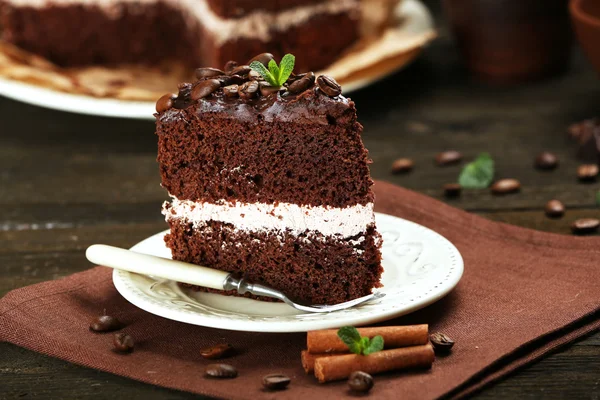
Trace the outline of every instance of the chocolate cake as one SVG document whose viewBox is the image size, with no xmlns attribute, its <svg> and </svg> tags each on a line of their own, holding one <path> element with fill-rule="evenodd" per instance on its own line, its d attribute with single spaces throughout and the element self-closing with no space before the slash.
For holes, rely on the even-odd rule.
<svg viewBox="0 0 600 400">
<path fill-rule="evenodd" d="M 224 69 L 204 68 L 197 70 L 197 82 L 180 84 L 178 95 L 165 95 L 157 103 L 158 159 L 163 186 L 173 199 L 164 204 L 163 211 L 171 230 L 165 239 L 174 259 L 244 275 L 250 280 L 276 288 L 299 301 L 312 304 L 334 304 L 366 295 L 379 285 L 381 273 L 380 237 L 375 226 L 368 154 L 361 141 L 362 126 L 357 120 L 355 104 L 341 94 L 341 87 L 332 78 L 309 73 L 291 76 L 280 88 L 247 66 L 229 62 Z M 254 60 L 267 66 L 273 55 L 263 53 Z"/>
<path fill-rule="evenodd" d="M 293 53 L 301 57 L 300 68 L 317 69 L 325 67 L 338 58 L 340 54 L 357 40 L 359 34 L 360 0 L 51 0 L 0 0 L 0 25 L 3 39 L 24 49 L 43 56 L 62 66 L 76 66 L 98 64 L 146 63 L 151 65 L 160 60 L 180 59 L 190 66 L 205 65 L 223 65 L 228 59 L 243 62 L 254 55 L 268 49 L 278 57 L 286 53 Z"/>
</svg>

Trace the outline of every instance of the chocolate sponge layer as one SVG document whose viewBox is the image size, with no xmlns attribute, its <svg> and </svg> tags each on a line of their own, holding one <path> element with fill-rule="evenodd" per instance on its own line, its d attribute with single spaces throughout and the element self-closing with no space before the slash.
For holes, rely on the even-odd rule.
<svg viewBox="0 0 600 400">
<path fill-rule="evenodd" d="M 334 124 L 325 126 L 287 122 L 277 122 L 259 125 L 207 113 L 195 117 L 183 118 L 176 121 L 158 121 L 159 148 L 158 155 L 163 187 L 179 199 L 206 202 L 216 202 L 223 199 L 248 203 L 260 202 L 264 203 L 283 202 L 319 206 L 345 207 L 373 202 L 373 195 L 370 189 L 372 182 L 369 176 L 367 154 L 360 140 L 361 126 L 356 122 L 343 126 Z"/>
<path fill-rule="evenodd" d="M 295 235 L 271 232 L 248 232 L 236 230 L 230 225 L 214 221 L 195 229 L 190 223 L 173 220 L 170 221 L 171 233 L 165 237 L 166 244 L 172 251 L 173 259 L 192 263 L 244 275 L 252 282 L 265 284 L 281 291 L 293 299 L 308 304 L 331 304 L 343 302 L 369 294 L 373 287 L 380 287 L 379 281 L 382 270 L 379 249 L 379 236 L 372 227 L 356 237 L 343 240 L 311 234 Z"/>
</svg>

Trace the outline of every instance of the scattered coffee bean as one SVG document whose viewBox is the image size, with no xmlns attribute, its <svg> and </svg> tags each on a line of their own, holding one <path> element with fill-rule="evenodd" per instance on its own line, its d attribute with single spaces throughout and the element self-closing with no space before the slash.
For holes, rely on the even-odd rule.
<svg viewBox="0 0 600 400">
<path fill-rule="evenodd" d="M 414 166 L 414 161 L 408 158 L 401 158 L 396 160 L 395 160 L 392 165 L 392 173 L 397 174 L 406 173 L 412 170 Z"/>
<path fill-rule="evenodd" d="M 435 351 L 440 353 L 447 352 L 453 347 L 454 341 L 444 334 L 440 332 L 437 332 L 430 335 L 430 340 L 433 346 Z"/>
<path fill-rule="evenodd" d="M 596 232 L 600 226 L 600 220 L 595 218 L 584 218 L 580 219 L 576 219 L 571 226 L 572 232 L 575 234 L 587 234 Z"/>
<path fill-rule="evenodd" d="M 252 70 L 248 65 L 240 65 L 232 70 L 231 75 L 247 76 Z"/>
<path fill-rule="evenodd" d="M 263 377 L 262 383 L 265 388 L 271 390 L 282 390 L 286 388 L 292 380 L 288 376 L 281 374 L 271 374 Z"/>
<path fill-rule="evenodd" d="M 326 75 L 322 75 L 317 78 L 317 83 L 319 87 L 326 95 L 330 97 L 334 97 L 339 96 L 342 92 L 341 86 L 337 83 L 335 79 Z"/>
<path fill-rule="evenodd" d="M 225 64 L 224 69 L 225 73 L 229 74 L 234 69 L 239 65 L 237 62 L 230 60 Z"/>
<path fill-rule="evenodd" d="M 462 187 L 460 184 L 456 183 L 451 183 L 443 185 L 444 195 L 447 197 L 458 197 L 461 193 Z"/>
<path fill-rule="evenodd" d="M 558 165 L 559 161 L 557 156 L 555 154 L 548 152 L 541 152 L 535 159 L 534 163 L 535 167 L 539 169 L 548 170 L 555 169 Z"/>
<path fill-rule="evenodd" d="M 315 76 L 313 72 L 308 72 L 310 73 L 305 74 L 301 78 L 296 80 L 289 85 L 289 91 L 294 94 L 297 94 L 303 92 L 313 86 L 315 81 Z"/>
<path fill-rule="evenodd" d="M 274 58 L 273 54 L 269 53 L 263 53 L 256 56 L 247 62 L 249 66 L 252 62 L 257 61 L 261 63 L 266 66 L 268 66 L 269 62 L 274 59 Z"/>
<path fill-rule="evenodd" d="M 258 93 L 259 89 L 259 83 L 255 81 L 248 81 L 241 85 L 238 89 L 238 93 L 241 99 L 250 99 L 256 97 Z"/>
<path fill-rule="evenodd" d="M 205 68 L 200 68 L 196 69 L 195 74 L 196 78 L 199 79 L 210 78 L 225 75 L 225 72 L 216 68 L 211 68 L 207 67 Z"/>
<path fill-rule="evenodd" d="M 94 319 L 91 323 L 89 328 L 93 331 L 98 332 L 107 332 L 114 331 L 119 329 L 123 326 L 120 321 L 116 318 L 111 316 L 106 315 L 102 315 Z"/>
<path fill-rule="evenodd" d="M 200 353 L 203 358 L 210 359 L 218 359 L 226 357 L 233 352 L 233 346 L 227 343 L 217 344 L 217 345 L 201 349 Z"/>
<path fill-rule="evenodd" d="M 271 86 L 265 82 L 261 82 L 260 87 L 260 91 L 262 95 L 266 97 L 267 96 L 278 93 L 278 92 L 282 89 L 277 87 Z"/>
<path fill-rule="evenodd" d="M 174 94 L 169 93 L 164 95 L 157 101 L 156 106 L 156 112 L 161 113 L 170 109 L 173 107 L 173 102 L 176 98 L 176 95 Z"/>
<path fill-rule="evenodd" d="M 452 165 L 460 162 L 463 157 L 461 153 L 457 151 L 452 150 L 443 152 L 436 154 L 435 161 L 438 166 L 443 166 Z"/>
<path fill-rule="evenodd" d="M 348 384 L 351 390 L 357 392 L 362 393 L 366 393 L 370 391 L 374 385 L 374 381 L 371 375 L 367 373 L 360 371 L 356 371 L 350 374 L 348 381 Z"/>
<path fill-rule="evenodd" d="M 217 90 L 221 87 L 221 82 L 216 79 L 206 79 L 208 80 L 199 81 L 192 90 L 190 96 L 193 101 L 196 101 L 200 99 L 204 98 L 208 96 Z"/>
<path fill-rule="evenodd" d="M 232 85 L 223 87 L 223 92 L 226 97 L 237 97 L 238 95 L 239 86 L 236 84 Z"/>
<path fill-rule="evenodd" d="M 134 342 L 133 338 L 129 335 L 121 332 L 114 335 L 113 342 L 115 350 L 119 352 L 124 353 L 132 352 L 134 348 Z"/>
<path fill-rule="evenodd" d="M 579 166 L 577 172 L 578 179 L 581 181 L 594 181 L 597 177 L 599 173 L 599 170 L 598 165 L 594 164 L 585 164 Z"/>
<path fill-rule="evenodd" d="M 500 195 L 505 194 L 513 193 L 520 191 L 521 185 L 519 181 L 515 179 L 501 179 L 494 183 L 491 187 L 492 193 Z"/>
<path fill-rule="evenodd" d="M 565 212 L 565 207 L 563 203 L 558 200 L 550 200 L 545 206 L 545 212 L 548 217 L 553 218 L 559 218 L 563 216 Z"/>
<path fill-rule="evenodd" d="M 211 364 L 206 367 L 205 372 L 205 376 L 208 377 L 222 379 L 229 379 L 237 377 L 238 373 L 235 367 L 227 364 Z"/>
</svg>

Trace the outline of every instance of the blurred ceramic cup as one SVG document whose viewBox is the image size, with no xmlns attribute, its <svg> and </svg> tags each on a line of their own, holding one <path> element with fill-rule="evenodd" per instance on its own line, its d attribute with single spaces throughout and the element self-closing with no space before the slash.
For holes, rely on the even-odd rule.
<svg viewBox="0 0 600 400">
<path fill-rule="evenodd" d="M 446 14 L 452 27 L 460 50 L 467 66 L 475 75 L 487 81 L 502 83 L 516 83 L 551 76 L 566 70 L 570 58 L 572 38 L 568 12 L 568 0 L 443 0 Z"/>
<path fill-rule="evenodd" d="M 600 73 L 600 0 L 571 0 L 569 8 L 578 40 L 591 63 L 593 64 L 596 70 Z"/>
</svg>

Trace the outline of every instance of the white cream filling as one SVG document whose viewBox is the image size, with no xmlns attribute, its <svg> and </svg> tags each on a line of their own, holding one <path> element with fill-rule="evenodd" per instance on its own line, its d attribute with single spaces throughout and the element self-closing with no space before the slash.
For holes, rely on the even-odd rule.
<svg viewBox="0 0 600 400">
<path fill-rule="evenodd" d="M 192 223 L 195 227 L 204 225 L 210 221 L 217 221 L 233 225 L 235 229 L 246 231 L 264 231 L 287 232 L 298 235 L 306 232 L 319 233 L 325 236 L 335 236 L 341 238 L 346 238 L 358 235 L 365 232 L 367 228 L 374 225 L 375 221 L 372 203 L 341 208 L 321 206 L 301 206 L 289 203 L 277 203 L 277 204 L 229 202 L 222 201 L 218 203 L 200 203 L 174 198 L 169 208 L 167 201 L 163 206 L 163 213 L 167 221 L 177 219 Z"/>
<path fill-rule="evenodd" d="M 206 0 L 5 0 L 5 2 L 16 6 L 24 6 L 41 8 L 50 5 L 63 5 L 78 4 L 99 6 L 105 9 L 108 14 L 117 17 L 116 8 L 119 4 L 134 3 L 152 4 L 161 1 L 180 9 L 186 15 L 191 17 L 189 23 L 198 22 L 211 32 L 215 38 L 216 43 L 220 45 L 230 40 L 240 38 L 255 38 L 265 41 L 270 40 L 270 29 L 281 31 L 293 26 L 301 25 L 316 14 L 335 14 L 354 9 L 358 10 L 359 0 L 331 0 L 327 2 L 293 8 L 279 12 L 256 11 L 238 19 L 226 19 L 219 16 L 212 11 Z"/>
</svg>

